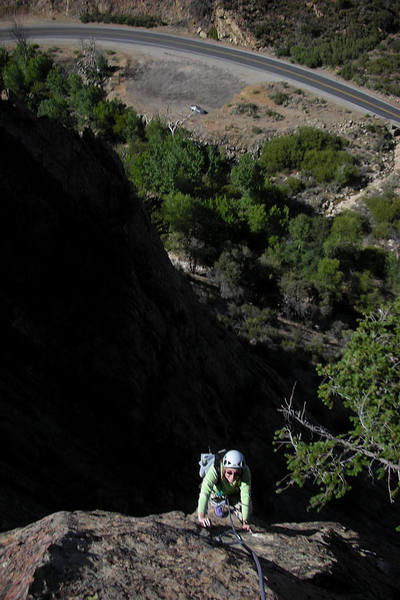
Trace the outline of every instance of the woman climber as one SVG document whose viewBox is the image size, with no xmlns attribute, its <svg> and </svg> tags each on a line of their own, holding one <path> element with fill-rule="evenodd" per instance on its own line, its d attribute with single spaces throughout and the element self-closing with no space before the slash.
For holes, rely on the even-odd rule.
<svg viewBox="0 0 400 600">
<path fill-rule="evenodd" d="M 243 454 L 236 450 L 230 450 L 224 454 L 222 460 L 216 462 L 208 469 L 202 482 L 197 509 L 199 522 L 202 526 L 207 528 L 211 526 L 211 522 L 209 517 L 207 517 L 208 504 L 214 507 L 216 516 L 221 517 L 226 516 L 228 512 L 228 508 L 226 504 L 227 499 L 232 507 L 234 514 L 241 520 L 243 530 L 249 531 L 250 527 L 247 521 L 251 513 L 251 475 L 249 467 L 245 464 L 245 460 Z"/>
</svg>

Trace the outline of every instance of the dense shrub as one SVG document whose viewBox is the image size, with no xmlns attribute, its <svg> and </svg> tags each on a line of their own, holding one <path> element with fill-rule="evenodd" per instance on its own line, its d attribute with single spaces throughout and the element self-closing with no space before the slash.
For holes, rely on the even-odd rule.
<svg viewBox="0 0 400 600">
<path fill-rule="evenodd" d="M 391 237 L 399 238 L 400 234 L 400 197 L 390 193 L 382 196 L 374 196 L 366 199 L 366 204 L 372 216 L 374 226 L 373 227 L 373 233 L 377 239 L 382 238 L 387 239 Z"/>
<path fill-rule="evenodd" d="M 207 37 L 214 40 L 218 41 L 219 38 L 218 35 L 217 27 L 213 26 L 208 30 L 207 35 Z"/>
<path fill-rule="evenodd" d="M 110 12 L 102 12 L 97 9 L 91 12 L 84 12 L 80 18 L 83 23 L 96 22 L 123 24 L 134 27 L 141 27 L 150 28 L 158 26 L 162 24 L 162 20 L 159 16 L 145 15 L 132 15 L 114 14 Z"/>
<path fill-rule="evenodd" d="M 341 186 L 346 185 L 357 180 L 359 176 L 354 159 L 349 153 L 344 150 L 345 142 L 340 137 L 330 135 L 320 130 L 309 127 L 301 127 L 296 134 L 284 136 L 270 140 L 264 144 L 261 154 L 260 163 L 269 174 L 298 169 L 311 172 L 318 182 L 327 182 L 335 180 L 337 184 Z"/>
<path fill-rule="evenodd" d="M 279 105 L 283 105 L 285 106 L 288 104 L 289 100 L 289 96 L 286 94 L 282 92 L 278 92 L 271 96 L 271 98 L 275 104 Z"/>
</svg>

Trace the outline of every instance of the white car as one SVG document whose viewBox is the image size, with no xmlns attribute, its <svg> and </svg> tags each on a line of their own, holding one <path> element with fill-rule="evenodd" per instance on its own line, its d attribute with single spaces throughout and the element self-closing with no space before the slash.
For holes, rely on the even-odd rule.
<svg viewBox="0 0 400 600">
<path fill-rule="evenodd" d="M 207 111 L 199 106 L 194 104 L 190 106 L 190 110 L 191 110 L 200 114 L 207 114 Z"/>
</svg>

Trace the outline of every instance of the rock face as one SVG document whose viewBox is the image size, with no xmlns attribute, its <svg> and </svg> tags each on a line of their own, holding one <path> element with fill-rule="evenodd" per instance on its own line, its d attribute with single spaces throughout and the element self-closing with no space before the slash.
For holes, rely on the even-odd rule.
<svg viewBox="0 0 400 600">
<path fill-rule="evenodd" d="M 85 12 L 91 12 L 97 10 L 102 13 L 110 12 L 114 14 L 147 15 L 158 16 L 172 24 L 179 23 L 183 21 L 190 26 L 195 23 L 199 24 L 208 23 L 216 0 L 203 0 L 197 3 L 190 0 L 136 0 L 134 3 L 128 0 L 24 0 L 20 1 L 12 0 L 7 0 L 3 9 L 5 14 L 11 14 L 15 11 L 20 14 L 24 12 L 39 15 L 49 16 L 57 14 L 78 18 Z"/>
<path fill-rule="evenodd" d="M 254 37 L 249 31 L 239 13 L 235 11 L 225 9 L 218 0 L 201 0 L 201 2 L 194 2 L 190 0 L 165 0 L 137 1 L 133 3 L 126 0 L 84 0 L 26 0 L 19 2 L 9 0 L 3 10 L 6 15 L 10 16 L 15 12 L 21 15 L 30 14 L 38 16 L 42 15 L 47 17 L 58 15 L 73 18 L 78 18 L 85 12 L 93 12 L 97 10 L 103 13 L 111 13 L 115 15 L 148 15 L 160 17 L 164 23 L 174 26 L 183 26 L 193 33 L 197 32 L 203 38 L 207 38 L 207 32 L 211 26 L 215 26 L 217 30 L 219 39 L 246 46 L 255 47 L 257 42 Z"/>
<path fill-rule="evenodd" d="M 225 544 L 231 541 L 230 524 L 223 522 L 209 533 L 197 526 L 194 516 L 176 512 L 150 516 L 138 519 L 117 514 L 96 511 L 92 512 L 62 512 L 54 514 L 24 528 L 0 534 L 0 600 L 93 599 L 145 598 L 149 600 L 170 599 L 224 599 L 253 600 L 259 597 L 259 584 L 255 563 L 241 545 L 228 546 L 219 544 L 214 538 L 217 534 Z M 390 600 L 399 598 L 399 553 L 389 547 L 377 548 L 372 541 L 361 540 L 355 532 L 333 522 L 308 523 L 283 523 L 267 527 L 257 526 L 252 534 L 242 533 L 243 540 L 259 557 L 264 577 L 266 598 L 279 600 L 335 600 L 339 599 Z"/>
<path fill-rule="evenodd" d="M 225 9 L 221 6 L 217 5 L 214 12 L 213 19 L 218 35 L 218 39 L 228 41 L 237 45 L 253 48 L 256 46 L 256 41 L 247 29 L 239 14 Z"/>
<path fill-rule="evenodd" d="M 99 508 L 142 514 L 175 508 L 191 511 L 195 506 L 198 487 L 197 459 L 202 450 L 241 446 L 261 478 L 260 492 L 268 496 L 275 476 L 270 469 L 266 478 L 263 465 L 272 458 L 271 439 L 278 422 L 275 410 L 285 384 L 211 317 L 195 298 L 187 281 L 172 267 L 159 238 L 126 179 L 119 158 L 91 134 L 78 135 L 46 119 L 37 120 L 0 101 L 0 142 L 3 153 L 0 168 L 0 316 L 0 410 L 0 477 L 3 483 L 0 498 L 0 529 L 9 529 L 60 509 Z"/>
</svg>

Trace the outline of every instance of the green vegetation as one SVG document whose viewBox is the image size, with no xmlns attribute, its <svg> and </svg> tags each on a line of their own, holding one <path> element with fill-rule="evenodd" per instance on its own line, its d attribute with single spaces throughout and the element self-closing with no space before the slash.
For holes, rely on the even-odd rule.
<svg viewBox="0 0 400 600">
<path fill-rule="evenodd" d="M 272 175 L 281 171 L 302 170 L 311 172 L 317 181 L 321 183 L 335 180 L 341 186 L 357 181 L 359 174 L 352 155 L 343 150 L 345 144 L 343 139 L 329 135 L 320 130 L 309 127 L 301 127 L 295 135 L 279 137 L 271 140 L 264 145 L 260 158 L 260 162 L 268 174 Z"/>
<path fill-rule="evenodd" d="M 47 54 L 42 52 L 37 46 L 20 42 L 9 55 L 3 48 L 0 54 L 0 82 L 10 101 L 25 105 L 39 117 L 47 116 L 80 131 L 87 127 L 112 142 L 128 142 L 144 134 L 143 124 L 134 111 L 115 99 L 111 101 L 107 99 L 103 84 L 112 72 L 105 57 L 100 54 L 96 57 L 96 65 L 89 69 L 84 69 L 85 79 L 76 72 L 66 72 Z"/>
<path fill-rule="evenodd" d="M 268 13 L 262 0 L 254 0 L 250 3 L 241 5 L 240 12 L 248 27 L 252 30 L 262 46 L 273 47 L 278 56 L 284 56 L 312 68 L 322 66 L 337 67 L 342 77 L 353 80 L 357 83 L 391 94 L 400 95 L 399 43 L 400 25 L 400 4 L 399 0 L 388 3 L 381 0 L 360 0 L 356 2 L 352 0 L 320 0 L 316 3 L 305 3 L 300 0 L 293 0 L 285 5 L 284 12 L 281 3 L 273 1 L 268 3 Z"/>
<path fill-rule="evenodd" d="M 400 236 L 400 198 L 389 192 L 381 196 L 374 196 L 366 199 L 366 204 L 372 216 L 373 222 L 373 228 L 372 232 L 377 239 L 393 239 L 399 242 Z"/>
<path fill-rule="evenodd" d="M 257 105 L 253 103 L 248 103 L 244 102 L 236 105 L 235 110 L 236 114 L 245 114 L 249 116 L 257 117 L 259 115 L 257 114 L 259 109 Z"/>
<path fill-rule="evenodd" d="M 267 109 L 265 112 L 266 116 L 270 117 L 271 118 L 275 121 L 280 121 L 284 119 L 283 115 L 282 115 L 276 111 L 275 111 L 271 109 Z"/>
<path fill-rule="evenodd" d="M 278 315 L 337 334 L 334 323 L 341 321 L 344 328 L 352 328 L 359 313 L 370 311 L 398 294 L 400 286 L 400 264 L 397 253 L 377 247 L 389 238 L 394 244 L 399 232 L 399 199 L 393 195 L 367 199 L 368 215 L 363 217 L 353 212 L 345 212 L 331 219 L 315 215 L 297 199 L 305 190 L 330 185 L 336 189 L 353 183 L 359 176 L 357 164 L 343 139 L 310 127 L 302 127 L 295 134 L 274 138 L 263 145 L 259 158 L 246 153 L 237 160 L 228 159 L 217 147 L 196 142 L 188 131 L 179 128 L 173 135 L 163 121 L 154 119 L 146 125 L 136 113 L 117 99 L 108 100 L 103 84 L 111 73 L 106 58 L 98 54 L 95 68 L 83 69 L 84 76 L 63 69 L 37 47 L 20 43 L 9 55 L 4 49 L 0 53 L 0 83 L 10 102 L 26 104 L 37 116 L 54 119 L 81 132 L 87 128 L 114 145 L 120 153 L 130 180 L 145 204 L 154 224 L 162 236 L 166 247 L 185 257 L 193 267 L 199 263 L 207 267 L 226 304 L 221 308 L 223 321 L 253 343 L 262 344 L 276 338 Z M 302 341 L 293 336 L 287 338 L 286 351 L 293 351 Z M 315 358 L 324 346 L 308 343 L 309 353 Z M 84 53 L 77 60 L 84 61 Z"/>
<path fill-rule="evenodd" d="M 313 424 L 289 403 L 283 410 L 288 422 L 277 434 L 275 443 L 285 445 L 289 475 L 284 481 L 301 486 L 310 479 L 320 488 L 310 505 L 320 507 L 333 498 L 341 498 L 350 488 L 349 479 L 367 470 L 388 478 L 389 497 L 393 498 L 399 490 L 400 454 L 400 375 L 398 355 L 400 340 L 400 198 L 390 191 L 365 199 L 365 216 L 349 210 L 329 219 L 315 214 L 297 198 L 308 187 L 331 184 L 336 190 L 359 179 L 357 164 L 344 139 L 310 127 L 301 127 L 296 133 L 269 140 L 263 145 L 259 158 L 246 153 L 237 160 L 228 159 L 217 147 L 196 142 L 184 128 L 171 132 L 163 121 L 155 119 L 146 125 L 134 110 L 116 99 L 108 100 L 103 84 L 112 73 L 104 56 L 96 55 L 96 65 L 78 72 L 67 72 L 36 46 L 20 42 L 11 53 L 0 47 L 0 90 L 5 101 L 23 105 L 38 117 L 51 118 L 82 133 L 87 128 L 119 149 L 129 178 L 144 203 L 167 248 L 187 258 L 194 271 L 198 263 L 209 267 L 209 276 L 220 290 L 216 308 L 220 321 L 260 349 L 276 344 L 287 358 L 299 350 L 312 362 L 324 357 L 327 333 L 344 342 L 344 331 L 353 329 L 358 317 L 365 316 L 351 337 L 339 361 L 317 369 L 324 380 L 319 389 L 319 397 L 330 409 L 335 405 L 350 418 L 348 426 L 341 434 Z M 392 144 L 388 134 L 371 125 L 378 137 L 378 147 L 384 151 Z M 297 322 L 295 331 L 283 337 L 280 323 L 288 318 Z M 243 114 L 257 114 L 257 105 L 243 104 Z M 339 4 L 344 11 L 351 3 L 344 1 Z M 322 332 L 310 336 L 316 326 Z M 306 343 L 302 330 L 309 332 Z"/>
<path fill-rule="evenodd" d="M 207 33 L 207 37 L 210 39 L 214 39 L 214 40 L 218 41 L 219 37 L 218 36 L 218 32 L 216 27 L 214 26 L 210 28 Z"/>
<path fill-rule="evenodd" d="M 82 23 L 96 22 L 120 24 L 124 24 L 129 26 L 136 27 L 152 28 L 163 24 L 162 20 L 160 17 L 149 15 L 133 15 L 115 14 L 111 12 L 101 12 L 97 8 L 91 12 L 85 12 L 80 16 Z"/>
<path fill-rule="evenodd" d="M 352 488 L 348 480 L 365 471 L 386 479 L 390 500 L 400 491 L 400 373 L 398 355 L 400 340 L 400 303 L 398 299 L 392 306 L 377 311 L 362 320 L 347 345 L 341 359 L 337 362 L 324 367 L 318 366 L 318 372 L 324 379 L 319 388 L 319 397 L 331 410 L 335 404 L 347 413 L 348 423 L 346 430 L 340 433 L 334 433 L 325 428 L 310 422 L 302 411 L 296 411 L 290 403 L 282 409 L 287 419 L 287 425 L 277 432 L 275 440 L 278 446 L 283 444 L 287 450 L 286 457 L 289 475 L 278 484 L 280 492 L 292 482 L 302 486 L 309 479 L 319 488 L 319 492 L 310 499 L 310 507 L 322 507 L 333 498 L 339 498 Z"/>
<path fill-rule="evenodd" d="M 282 92 L 278 92 L 271 96 L 271 99 L 276 103 L 274 104 L 286 106 L 289 103 L 290 97 L 286 94 Z"/>
</svg>

